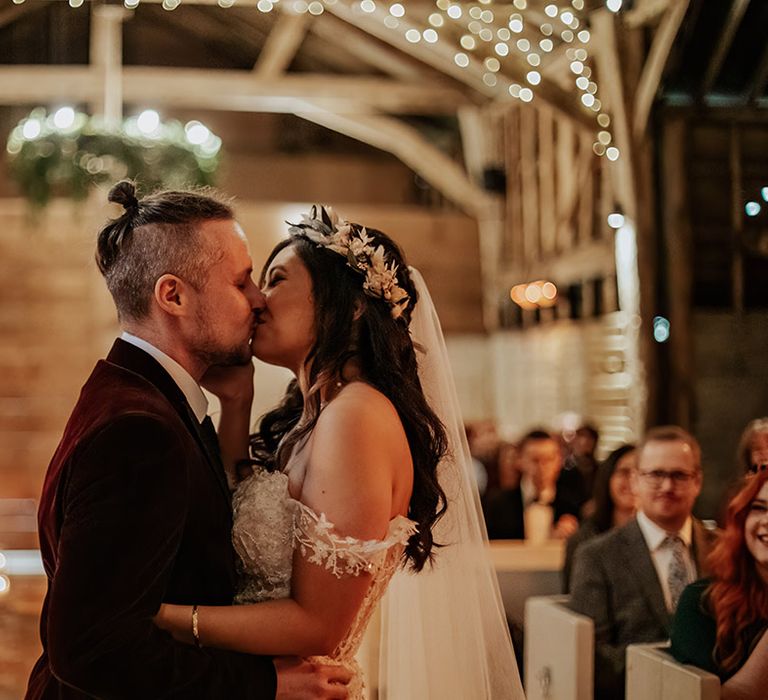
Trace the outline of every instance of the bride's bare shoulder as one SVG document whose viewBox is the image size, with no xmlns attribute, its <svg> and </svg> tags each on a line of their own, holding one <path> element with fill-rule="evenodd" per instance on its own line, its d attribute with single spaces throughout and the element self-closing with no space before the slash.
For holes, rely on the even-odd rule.
<svg viewBox="0 0 768 700">
<path fill-rule="evenodd" d="M 399 423 L 399 417 L 393 404 L 386 395 L 371 385 L 361 381 L 356 381 L 345 385 L 333 399 L 328 403 L 323 412 L 335 418 L 342 418 L 349 417 L 363 419 L 377 419 L 381 421 L 389 421 L 393 420 Z"/>
<path fill-rule="evenodd" d="M 381 391 L 370 385 L 363 382 L 352 382 L 344 387 L 326 406 L 321 413 L 315 429 L 315 441 L 331 440 L 338 445 L 339 436 L 343 435 L 346 448 L 358 450 L 363 447 L 380 450 L 386 445 L 397 446 L 406 441 L 405 434 L 400 418 L 393 404 Z"/>
</svg>

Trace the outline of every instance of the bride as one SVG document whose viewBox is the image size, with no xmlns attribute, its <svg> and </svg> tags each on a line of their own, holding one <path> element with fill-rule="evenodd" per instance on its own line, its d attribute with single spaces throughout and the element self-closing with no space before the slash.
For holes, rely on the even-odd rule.
<svg viewBox="0 0 768 700">
<path fill-rule="evenodd" d="M 256 654 L 311 657 L 352 670 L 349 697 L 364 698 L 364 678 L 355 658 L 370 618 L 382 598 L 382 663 L 378 697 L 396 700 L 523 698 L 494 572 L 488 561 L 478 499 L 439 322 L 420 274 L 407 266 L 399 249 L 384 233 L 340 220 L 330 208 L 315 207 L 270 254 L 260 280 L 265 299 L 252 349 L 258 359 L 291 369 L 296 375 L 280 405 L 262 418 L 258 431 L 249 441 L 254 465 L 235 489 L 233 541 L 241 564 L 241 587 L 233 607 L 162 606 L 155 622 L 187 642 Z M 222 398 L 221 448 L 232 477 L 248 455 L 248 416 L 253 384 L 249 372 L 244 392 L 233 391 L 231 377 L 214 389 Z"/>
</svg>

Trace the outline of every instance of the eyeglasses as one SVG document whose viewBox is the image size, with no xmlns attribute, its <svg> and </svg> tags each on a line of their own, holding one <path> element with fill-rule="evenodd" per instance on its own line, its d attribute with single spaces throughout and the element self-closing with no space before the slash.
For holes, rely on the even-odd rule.
<svg viewBox="0 0 768 700">
<path fill-rule="evenodd" d="M 656 488 L 662 486 L 666 479 L 670 479 L 675 487 L 689 484 L 695 478 L 697 474 L 693 472 L 683 471 L 677 471 L 653 470 L 651 471 L 640 471 L 639 474 L 647 480 L 649 484 Z"/>
</svg>

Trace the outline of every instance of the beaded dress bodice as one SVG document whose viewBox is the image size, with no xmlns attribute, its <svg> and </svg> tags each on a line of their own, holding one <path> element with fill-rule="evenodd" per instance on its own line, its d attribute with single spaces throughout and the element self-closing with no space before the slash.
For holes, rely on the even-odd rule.
<svg viewBox="0 0 768 700">
<path fill-rule="evenodd" d="M 367 625 L 392 576 L 400 564 L 405 544 L 416 529 L 416 523 L 400 515 L 390 521 L 386 535 L 382 540 L 365 541 L 339 534 L 323 514 L 318 514 L 289 495 L 287 474 L 256 469 L 253 474 L 239 485 L 233 496 L 234 521 L 233 530 L 233 543 L 239 557 L 241 580 L 235 601 L 238 605 L 290 597 L 293 555 L 296 549 L 312 563 L 327 569 L 337 577 L 371 574 L 372 579 L 367 594 L 348 632 L 332 654 L 322 660 L 345 665 L 356 673 L 349 687 L 351 698 L 363 698 L 363 679 L 354 657 L 360 646 Z"/>
</svg>

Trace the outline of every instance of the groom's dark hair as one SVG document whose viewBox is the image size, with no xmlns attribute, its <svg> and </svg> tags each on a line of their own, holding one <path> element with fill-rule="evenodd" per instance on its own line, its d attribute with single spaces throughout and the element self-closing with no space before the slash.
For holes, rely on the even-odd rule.
<svg viewBox="0 0 768 700">
<path fill-rule="evenodd" d="M 120 319 L 140 320 L 148 315 L 156 280 L 164 274 L 174 274 L 198 290 L 206 284 L 208 272 L 219 253 L 200 236 L 199 224 L 206 221 L 234 219 L 234 214 L 230 205 L 213 190 L 187 191 L 160 191 L 138 200 L 134 182 L 124 180 L 115 185 L 109 193 L 109 201 L 122 205 L 125 210 L 121 216 L 108 222 L 99 232 L 96 256 L 96 261 L 115 303 Z"/>
</svg>

